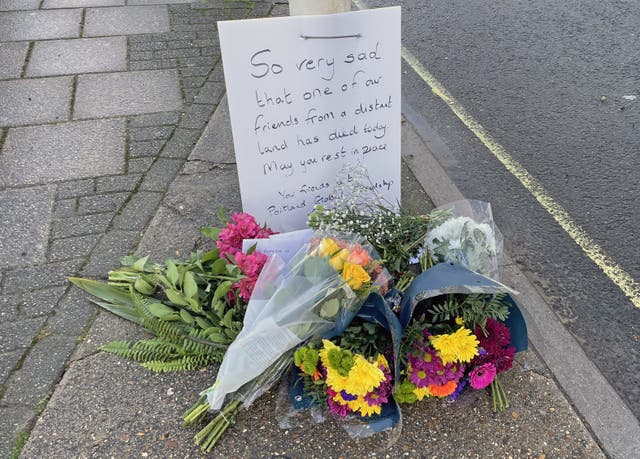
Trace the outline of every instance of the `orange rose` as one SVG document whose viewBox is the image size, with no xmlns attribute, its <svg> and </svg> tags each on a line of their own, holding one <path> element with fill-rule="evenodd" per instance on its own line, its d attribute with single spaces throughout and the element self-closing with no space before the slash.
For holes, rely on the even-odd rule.
<svg viewBox="0 0 640 459">
<path fill-rule="evenodd" d="M 352 249 L 347 259 L 348 262 L 358 265 L 365 266 L 371 261 L 371 259 L 368 253 L 365 249 L 358 245 L 355 245 Z"/>
<path fill-rule="evenodd" d="M 371 279 L 369 275 L 362 266 L 348 262 L 344 262 L 342 273 L 342 277 L 353 290 L 359 290 L 363 285 L 365 283 L 369 282 Z"/>
</svg>

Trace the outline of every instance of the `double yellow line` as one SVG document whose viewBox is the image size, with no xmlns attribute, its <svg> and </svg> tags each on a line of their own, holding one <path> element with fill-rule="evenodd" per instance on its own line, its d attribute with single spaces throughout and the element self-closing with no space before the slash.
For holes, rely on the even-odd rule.
<svg viewBox="0 0 640 459">
<path fill-rule="evenodd" d="M 640 308 L 640 284 L 633 278 L 617 263 L 578 225 L 567 211 L 548 193 L 540 182 L 535 178 L 496 141 L 491 135 L 448 91 L 420 62 L 414 55 L 403 46 L 401 52 L 402 58 L 431 89 L 434 94 L 444 101 L 451 110 L 461 121 L 512 175 L 514 175 L 574 241 L 580 248 L 629 299 L 635 307 Z M 359 0 L 352 0 L 359 9 L 366 9 L 365 5 Z"/>
</svg>

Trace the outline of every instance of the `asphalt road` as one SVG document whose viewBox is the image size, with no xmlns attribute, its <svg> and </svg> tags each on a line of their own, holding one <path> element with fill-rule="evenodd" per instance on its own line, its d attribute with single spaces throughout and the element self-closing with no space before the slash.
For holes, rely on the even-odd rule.
<svg viewBox="0 0 640 459">
<path fill-rule="evenodd" d="M 369 7 L 403 5 L 403 45 L 434 75 L 476 120 L 536 179 L 602 249 L 637 282 L 640 276 L 640 142 L 640 2 L 605 0 L 576 1 L 526 0 L 368 1 Z M 492 202 L 496 221 L 505 236 L 505 247 L 528 277 L 539 287 L 563 324 L 570 331 L 638 418 L 640 414 L 640 311 L 595 264 L 513 175 L 491 154 L 409 66 L 403 65 L 403 98 L 444 142 L 438 158 L 465 196 Z"/>
</svg>

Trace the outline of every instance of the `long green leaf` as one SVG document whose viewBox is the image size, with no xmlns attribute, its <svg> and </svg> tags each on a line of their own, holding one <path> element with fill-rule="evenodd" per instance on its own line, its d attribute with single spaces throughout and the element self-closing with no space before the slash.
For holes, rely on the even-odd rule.
<svg viewBox="0 0 640 459">
<path fill-rule="evenodd" d="M 128 307 L 111 303 L 103 302 L 92 299 L 90 299 L 91 302 L 120 317 L 126 320 L 128 320 L 139 325 L 143 325 L 141 319 L 136 310 Z"/>
<path fill-rule="evenodd" d="M 108 302 L 120 305 L 127 306 L 131 308 L 135 308 L 135 306 L 129 292 L 126 291 L 121 288 L 109 285 L 105 283 L 89 279 L 81 278 L 71 277 L 67 279 L 78 287 L 90 294 Z"/>
</svg>

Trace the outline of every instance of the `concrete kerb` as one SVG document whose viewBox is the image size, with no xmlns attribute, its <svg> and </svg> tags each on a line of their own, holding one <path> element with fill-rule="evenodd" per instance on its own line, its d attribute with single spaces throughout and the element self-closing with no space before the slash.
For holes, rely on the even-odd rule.
<svg viewBox="0 0 640 459">
<path fill-rule="evenodd" d="M 640 424 L 624 402 L 556 316 L 538 291 L 506 253 L 504 263 L 504 282 L 518 291 L 517 301 L 526 319 L 530 342 L 552 372 L 559 385 L 607 454 L 617 458 L 636 458 L 640 449 Z M 403 112 L 408 122 L 403 125 L 403 150 L 404 158 L 415 176 L 437 207 L 464 198 L 462 194 L 440 165 L 439 160 L 447 161 L 450 155 L 445 144 L 421 116 L 408 103 L 403 103 Z"/>
</svg>

